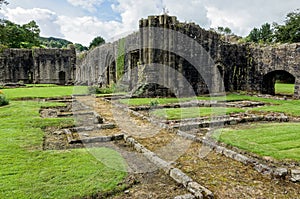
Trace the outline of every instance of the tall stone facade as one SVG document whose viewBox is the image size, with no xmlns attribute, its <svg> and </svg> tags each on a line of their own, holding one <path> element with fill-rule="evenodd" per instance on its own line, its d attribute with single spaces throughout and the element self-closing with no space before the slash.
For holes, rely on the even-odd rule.
<svg viewBox="0 0 300 199">
<path fill-rule="evenodd" d="M 112 43 L 101 46 L 88 53 L 84 59 L 78 62 L 76 74 L 76 82 L 92 85 L 104 86 L 119 82 L 129 90 L 135 90 L 140 87 L 146 88 L 146 94 L 151 96 L 151 92 L 155 92 L 166 96 L 170 90 L 177 95 L 185 95 L 191 88 L 195 94 L 212 93 L 216 93 L 224 91 L 244 91 L 274 94 L 275 77 L 282 75 L 288 75 L 295 79 L 295 89 L 294 98 L 300 98 L 300 44 L 286 44 L 274 46 L 267 46 L 263 47 L 251 44 L 237 44 L 228 42 L 220 35 L 214 32 L 205 30 L 193 23 L 181 23 L 173 16 L 162 15 L 158 16 L 150 16 L 146 19 L 139 20 L 139 31 Z M 121 57 L 123 64 L 120 64 Z M 122 76 L 119 75 L 122 70 Z"/>
<path fill-rule="evenodd" d="M 76 55 L 74 47 L 73 49 L 34 49 L 30 50 L 26 49 L 5 49 L 0 55 L 0 82 L 5 83 L 15 83 L 21 81 L 25 83 L 42 83 L 61 84 L 61 85 L 73 83 L 74 81 L 76 66 Z"/>
</svg>

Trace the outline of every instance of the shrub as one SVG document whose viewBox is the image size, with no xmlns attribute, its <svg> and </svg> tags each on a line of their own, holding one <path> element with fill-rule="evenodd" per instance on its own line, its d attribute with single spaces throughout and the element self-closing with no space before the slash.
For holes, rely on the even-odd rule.
<svg viewBox="0 0 300 199">
<path fill-rule="evenodd" d="M 111 86 L 105 88 L 101 88 L 94 86 L 88 88 L 90 94 L 111 94 L 115 92 L 115 85 L 111 85 Z"/>
<path fill-rule="evenodd" d="M 1 90 L 0 92 L 0 106 L 8 105 L 9 103 L 9 102 L 5 96 L 2 92 Z"/>
</svg>

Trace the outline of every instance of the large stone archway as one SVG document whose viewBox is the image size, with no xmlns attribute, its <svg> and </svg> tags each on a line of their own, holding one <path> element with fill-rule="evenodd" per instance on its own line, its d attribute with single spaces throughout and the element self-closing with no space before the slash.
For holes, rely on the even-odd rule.
<svg viewBox="0 0 300 199">
<path fill-rule="evenodd" d="M 289 81 L 289 82 L 294 84 L 295 82 L 295 77 L 290 73 L 286 71 L 282 70 L 274 70 L 276 71 L 272 71 L 263 76 L 262 87 L 261 89 L 263 94 L 266 94 L 275 95 L 275 86 L 276 80 L 280 80 L 280 77 L 282 77 L 282 80 L 285 79 Z"/>
</svg>

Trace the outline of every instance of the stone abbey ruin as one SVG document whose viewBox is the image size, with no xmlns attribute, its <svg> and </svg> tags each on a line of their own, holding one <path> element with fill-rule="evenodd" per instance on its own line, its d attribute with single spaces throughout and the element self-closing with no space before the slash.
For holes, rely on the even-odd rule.
<svg viewBox="0 0 300 199">
<path fill-rule="evenodd" d="M 192 90 L 195 94 L 216 93 L 226 91 L 241 91 L 256 92 L 275 95 L 275 80 L 280 76 L 291 79 L 295 83 L 294 98 L 300 98 L 300 43 L 261 47 L 250 44 L 239 44 L 227 42 L 222 36 L 214 32 L 205 30 L 193 23 L 180 23 L 175 16 L 161 15 L 159 16 L 150 16 L 139 21 L 139 30 L 117 41 L 100 46 L 87 53 L 84 58 L 76 60 L 75 49 L 65 50 L 49 49 L 20 50 L 10 49 L 4 50 L 0 57 L 0 82 L 17 82 L 21 80 L 25 82 L 66 84 L 71 82 L 80 85 L 89 85 L 106 86 L 117 83 L 129 91 L 144 88 L 147 96 L 156 95 L 167 95 L 171 92 L 179 96 L 187 95 Z"/>
<path fill-rule="evenodd" d="M 65 85 L 74 82 L 74 76 L 76 68 L 76 58 L 75 49 L 34 49 L 30 50 L 20 49 L 5 49 L 0 55 L 0 82 L 5 83 L 16 83 L 20 82 L 27 83 L 49 83 Z"/>
</svg>

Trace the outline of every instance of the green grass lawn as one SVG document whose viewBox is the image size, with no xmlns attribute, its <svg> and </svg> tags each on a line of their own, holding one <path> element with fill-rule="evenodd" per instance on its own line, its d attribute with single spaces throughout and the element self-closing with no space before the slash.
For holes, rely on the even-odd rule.
<svg viewBox="0 0 300 199">
<path fill-rule="evenodd" d="M 269 103 L 271 102 L 275 103 L 279 100 L 265 99 L 256 97 L 252 97 L 247 95 L 239 94 L 227 94 L 229 95 L 217 97 L 201 96 L 189 98 L 138 98 L 122 99 L 118 101 L 121 103 L 126 104 L 130 106 L 135 106 L 148 105 L 152 104 L 150 103 L 155 101 L 162 105 L 171 103 L 175 103 L 186 102 L 194 100 L 203 100 L 210 101 L 208 100 L 221 101 L 231 101 L 246 100 L 261 101 Z"/>
<path fill-rule="evenodd" d="M 126 175 L 124 161 L 117 152 L 106 148 L 81 149 L 52 151 L 43 151 L 42 147 L 44 135 L 43 129 L 49 126 L 59 126 L 61 127 L 73 125 L 73 119 L 67 118 L 41 118 L 39 115 L 39 110 L 41 106 L 52 106 L 61 104 L 48 103 L 35 101 L 10 101 L 10 105 L 0 107 L 0 162 L 0 198 L 81 198 L 87 196 L 91 196 L 98 193 L 104 193 L 112 192 L 125 188 L 122 186 L 116 186 L 123 180 Z M 69 87 L 54 87 L 59 90 L 52 90 L 48 95 L 46 90 L 43 90 L 39 87 L 29 91 L 30 97 L 43 96 L 61 96 L 69 95 L 73 88 Z M 27 96 L 28 93 L 21 89 L 8 89 L 3 92 L 8 92 L 11 98 L 22 97 L 22 93 Z M 107 166 L 100 159 L 105 159 L 107 163 L 113 166 L 117 166 L 117 170 Z"/>
<path fill-rule="evenodd" d="M 218 140 L 227 144 L 249 151 L 258 154 L 262 156 L 270 156 L 276 159 L 282 160 L 285 159 L 290 159 L 300 161 L 300 135 L 299 131 L 300 127 L 300 123 L 272 123 L 270 124 L 253 124 L 245 126 L 242 126 L 237 129 L 227 128 L 219 130 L 214 136 Z"/>
<path fill-rule="evenodd" d="M 40 87 L 36 86 L 34 87 L 15 88 L 11 89 L 2 89 L 2 92 L 6 95 L 8 99 L 31 98 L 42 98 L 55 97 L 70 96 L 73 94 L 86 94 L 87 92 L 87 87 L 85 86 L 75 86 L 77 87 L 71 86 L 42 86 Z"/>
<path fill-rule="evenodd" d="M 151 114 L 159 118 L 171 120 L 179 119 L 194 118 L 207 116 L 216 115 L 220 115 L 227 114 L 231 113 L 244 112 L 245 110 L 238 108 L 231 108 L 213 107 L 215 108 L 207 107 L 192 107 L 190 108 L 176 108 L 160 109 L 154 110 Z"/>
<path fill-rule="evenodd" d="M 295 85 L 293 84 L 280 83 L 276 83 L 275 86 L 275 92 L 276 94 L 289 95 L 293 95 L 294 93 L 294 89 Z"/>
</svg>

